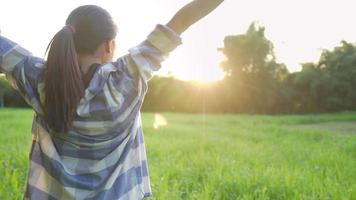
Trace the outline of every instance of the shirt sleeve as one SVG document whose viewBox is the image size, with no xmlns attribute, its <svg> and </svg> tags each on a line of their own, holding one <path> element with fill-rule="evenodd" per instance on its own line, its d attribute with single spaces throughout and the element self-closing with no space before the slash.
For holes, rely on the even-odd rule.
<svg viewBox="0 0 356 200">
<path fill-rule="evenodd" d="M 41 112 L 40 99 L 39 95 L 38 90 L 42 76 L 44 64 L 44 60 L 43 59 L 32 56 L 30 52 L 14 42 L 0 35 L 0 73 L 5 73 L 7 79 L 12 87 L 18 91 L 23 96 L 27 103 L 33 107 L 37 112 Z"/>
<path fill-rule="evenodd" d="M 139 73 L 144 80 L 147 81 L 151 79 L 153 75 L 153 72 L 158 70 L 161 68 L 161 64 L 175 48 L 181 44 L 182 44 L 182 40 L 179 34 L 178 34 L 172 29 L 165 25 L 158 24 L 152 32 L 148 36 L 145 40 L 138 45 L 134 47 L 129 49 L 129 53 L 128 57 L 132 62 L 128 61 L 128 68 L 131 73 L 134 73 L 138 70 Z"/>
</svg>

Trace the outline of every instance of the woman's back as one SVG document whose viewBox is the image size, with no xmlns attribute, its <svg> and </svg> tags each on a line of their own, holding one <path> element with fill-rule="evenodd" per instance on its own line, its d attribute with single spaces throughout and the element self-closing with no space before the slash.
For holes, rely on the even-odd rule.
<svg viewBox="0 0 356 200">
<path fill-rule="evenodd" d="M 160 64 L 169 53 L 182 43 L 180 34 L 219 5 L 223 0 L 196 0 L 181 9 L 167 25 L 158 25 L 142 43 L 130 49 L 128 54 L 113 61 L 111 61 L 115 47 L 116 28 L 110 15 L 102 8 L 90 5 L 78 7 L 69 16 L 64 27 L 58 32 L 50 43 L 47 61 L 33 56 L 29 52 L 7 38 L 0 36 L 0 72 L 5 73 L 12 86 L 16 88 L 35 112 L 32 129 L 32 145 L 30 155 L 30 162 L 25 199 L 141 199 L 152 194 L 150 182 L 140 114 L 140 110 L 147 88 L 147 82 L 156 70 L 160 69 Z M 93 63 L 97 70 L 90 70 Z"/>
<path fill-rule="evenodd" d="M 99 66 L 93 75 L 83 97 L 78 105 L 73 123 L 68 132 L 59 132 L 51 130 L 47 125 L 43 117 L 42 105 L 44 101 L 44 91 L 43 72 L 46 68 L 45 63 L 40 59 L 30 56 L 28 52 L 14 48 L 15 44 L 4 38 L 0 45 L 4 46 L 9 45 L 8 58 L 20 54 L 22 58 L 11 64 L 12 80 L 36 112 L 33 122 L 33 144 L 30 155 L 30 168 L 27 189 L 26 198 L 37 199 L 49 198 L 62 199 L 112 199 L 125 198 L 133 195 L 138 199 L 151 194 L 150 183 L 140 115 L 140 110 L 147 87 L 147 81 L 151 78 L 153 71 L 158 70 L 163 57 L 181 43 L 181 38 L 166 26 L 158 25 L 145 41 L 130 50 L 130 53 L 112 62 Z M 22 71 L 32 71 L 23 78 Z M 163 46 L 161 41 L 167 41 Z M 7 61 L 7 57 L 3 61 Z"/>
</svg>

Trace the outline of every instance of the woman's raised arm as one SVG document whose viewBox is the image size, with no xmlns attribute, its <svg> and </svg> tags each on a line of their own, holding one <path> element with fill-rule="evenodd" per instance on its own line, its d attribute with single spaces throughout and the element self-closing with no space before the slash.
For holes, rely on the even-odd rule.
<svg viewBox="0 0 356 200">
<path fill-rule="evenodd" d="M 161 66 L 161 62 L 168 57 L 168 54 L 174 50 L 178 45 L 182 44 L 180 34 L 186 30 L 190 26 L 208 14 L 225 0 L 194 0 L 178 11 L 168 24 L 164 25 L 158 24 L 154 30 L 150 33 L 145 41 L 134 47 L 129 50 L 129 55 L 121 58 L 127 64 L 130 74 L 135 74 L 137 70 L 143 79 L 147 81 L 153 76 L 153 72 L 159 70 Z"/>
<path fill-rule="evenodd" d="M 41 87 L 40 84 L 43 73 L 44 65 L 44 59 L 32 56 L 31 53 L 16 43 L 0 35 L 0 73 L 4 73 L 9 81 L 10 85 L 17 90 L 21 94 L 28 104 L 32 106 L 37 113 L 42 113 L 40 98 L 40 93 L 38 89 Z"/>
<path fill-rule="evenodd" d="M 193 24 L 201 19 L 207 15 L 220 5 L 224 0 L 193 0 L 192 2 L 186 5 L 178 11 L 172 19 L 167 24 L 168 28 L 169 27 L 179 34 L 181 34 Z"/>
</svg>

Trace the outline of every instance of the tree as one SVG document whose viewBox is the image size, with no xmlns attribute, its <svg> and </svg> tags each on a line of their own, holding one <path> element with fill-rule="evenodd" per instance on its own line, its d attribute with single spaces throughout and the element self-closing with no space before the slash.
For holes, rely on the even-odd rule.
<svg viewBox="0 0 356 200">
<path fill-rule="evenodd" d="M 316 63 L 306 63 L 302 65 L 302 71 L 294 74 L 293 81 L 293 89 L 297 95 L 295 98 L 298 102 L 298 110 L 305 112 L 331 112 L 349 110 L 356 110 L 356 92 L 354 88 L 356 87 L 356 46 L 345 41 L 342 41 L 340 46 L 336 47 L 332 50 L 324 50 L 321 55 L 320 60 Z"/>
<path fill-rule="evenodd" d="M 273 50 L 273 43 L 265 37 L 265 28 L 252 23 L 249 27 L 245 34 L 229 36 L 225 37 L 224 42 L 224 48 L 220 49 L 227 58 L 228 59 L 221 64 L 222 69 L 226 72 L 227 76 L 226 81 L 234 88 L 233 95 L 230 95 L 231 101 L 229 102 L 232 110 L 239 112 L 266 113 L 269 113 L 276 109 L 276 105 L 283 93 L 280 93 L 278 89 L 280 81 L 286 78 L 288 74 L 288 71 L 285 65 L 276 62 Z"/>
<path fill-rule="evenodd" d="M 232 77 L 240 75 L 242 73 L 255 73 L 261 71 L 268 61 L 274 60 L 273 48 L 273 44 L 266 38 L 264 33 L 266 28 L 262 27 L 258 27 L 255 23 L 252 23 L 245 34 L 229 36 L 225 37 L 224 42 L 224 48 L 220 50 L 226 55 L 227 60 L 221 64 L 223 69 L 227 74 L 227 75 Z"/>
</svg>

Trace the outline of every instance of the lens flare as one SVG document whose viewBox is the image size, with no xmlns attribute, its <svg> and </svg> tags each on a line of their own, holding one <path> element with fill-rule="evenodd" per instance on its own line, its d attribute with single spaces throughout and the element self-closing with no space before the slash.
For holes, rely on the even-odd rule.
<svg viewBox="0 0 356 200">
<path fill-rule="evenodd" d="M 168 125 L 168 123 L 166 119 L 163 115 L 156 113 L 155 114 L 153 126 L 154 129 L 158 129 L 160 128 Z"/>
</svg>

